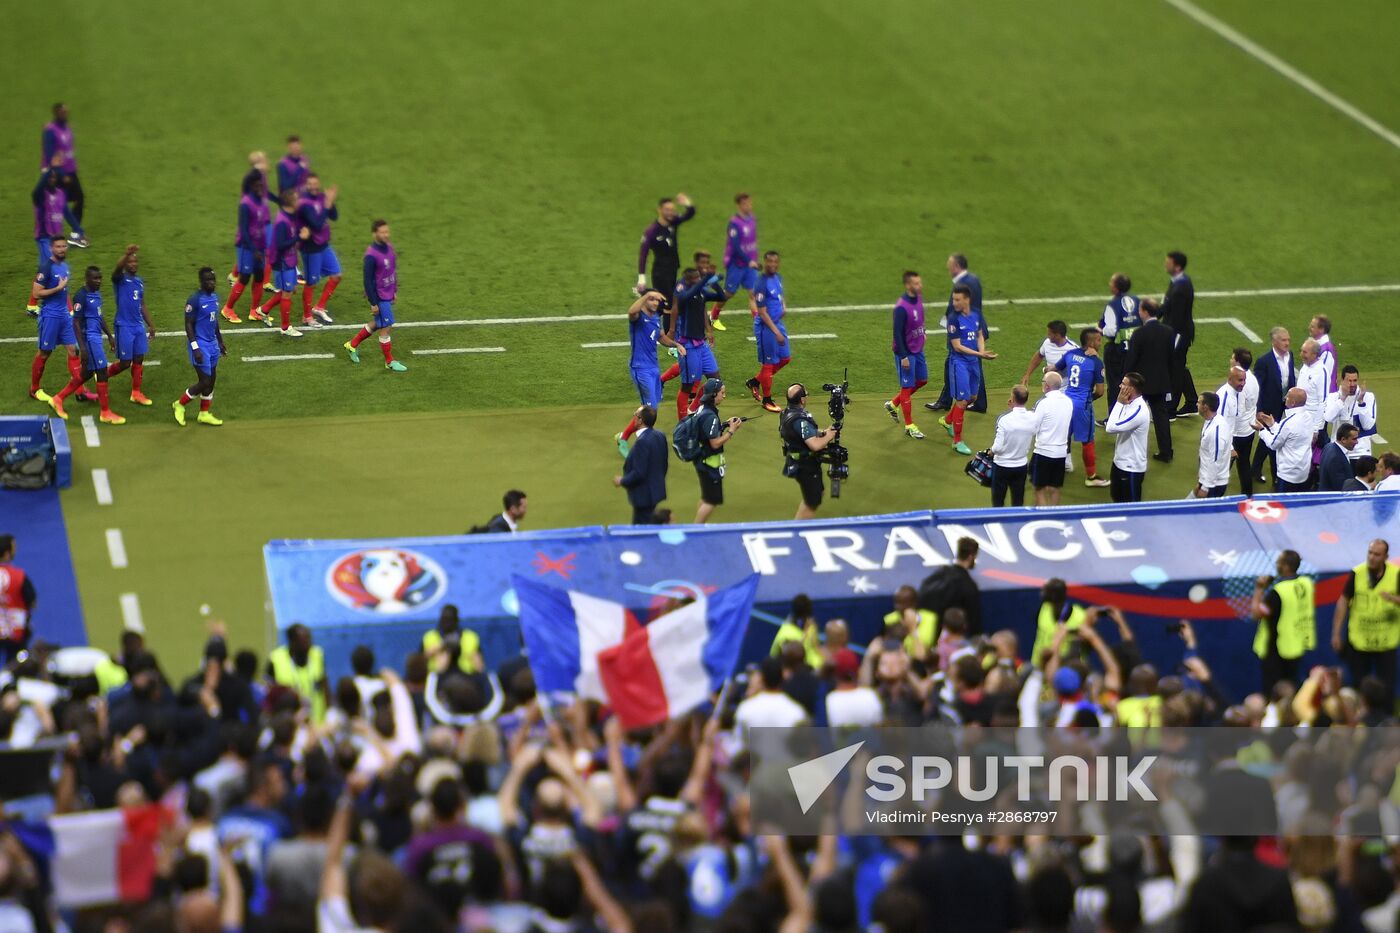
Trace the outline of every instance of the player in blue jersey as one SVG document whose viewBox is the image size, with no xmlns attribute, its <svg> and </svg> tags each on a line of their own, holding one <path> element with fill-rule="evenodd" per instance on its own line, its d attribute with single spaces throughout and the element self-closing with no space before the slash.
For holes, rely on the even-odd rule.
<svg viewBox="0 0 1400 933">
<path fill-rule="evenodd" d="M 199 423 L 217 426 L 223 422 L 210 411 L 216 378 L 217 364 L 226 351 L 219 324 L 220 300 L 216 292 L 216 277 L 212 268 L 204 267 L 199 272 L 199 290 L 187 299 L 184 314 L 189 359 L 196 372 L 196 382 L 190 387 L 172 405 L 175 419 L 182 427 L 186 422 L 186 406 L 197 396 L 200 400 Z"/>
<path fill-rule="evenodd" d="M 1102 336 L 1098 329 L 1090 327 L 1081 331 L 1080 347 L 1066 350 L 1054 368 L 1062 375 L 1064 392 L 1074 403 L 1070 439 L 1081 444 L 1082 456 L 1086 476 L 1085 485 L 1089 487 L 1109 487 L 1109 479 L 1099 477 L 1096 470 L 1094 401 L 1104 394 L 1106 385 L 1103 360 L 1097 355 Z"/>
<path fill-rule="evenodd" d="M 49 256 L 41 261 L 32 293 L 40 304 L 38 319 L 38 351 L 32 363 L 30 396 L 40 402 L 49 403 L 52 397 L 41 389 L 40 384 L 49 355 L 60 345 L 66 347 L 69 378 L 80 377 L 82 372 L 68 293 L 69 269 L 66 259 L 68 247 L 67 238 L 61 233 L 49 237 Z M 80 393 L 78 397 L 83 400 L 92 400 L 86 393 Z"/>
<path fill-rule="evenodd" d="M 712 323 L 706 312 L 706 304 L 718 284 L 718 277 L 708 263 L 702 266 L 688 267 L 684 270 L 673 299 L 669 335 L 675 340 L 681 386 L 677 394 L 677 412 L 678 420 L 699 409 L 706 381 L 720 376 L 719 366 L 713 352 L 714 338 Z M 685 356 L 679 355 L 683 347 Z"/>
<path fill-rule="evenodd" d="M 686 357 L 686 349 L 675 342 L 671 336 L 663 331 L 659 312 L 664 303 L 664 295 L 649 288 L 628 309 L 630 353 L 629 372 L 643 406 L 658 409 L 663 390 L 660 370 L 657 361 L 657 343 L 676 349 L 681 358 Z M 614 439 L 623 458 L 629 453 L 629 442 L 638 427 L 636 415 Z"/>
<path fill-rule="evenodd" d="M 773 380 L 778 372 L 791 362 L 791 348 L 783 320 L 785 316 L 785 303 L 783 282 L 779 272 L 780 254 L 771 250 L 764 253 L 762 274 L 753 295 L 757 311 L 754 321 L 754 332 L 760 369 L 746 384 L 766 410 L 777 413 L 783 411 L 771 397 Z"/>
<path fill-rule="evenodd" d="M 131 369 L 132 389 L 130 399 L 135 404 L 149 406 L 154 403 L 143 394 L 144 357 L 149 347 L 149 341 L 155 337 L 155 329 L 144 299 L 144 282 L 137 274 L 139 263 L 137 245 L 129 245 L 111 274 L 112 287 L 115 300 L 114 324 L 117 360 L 108 369 L 109 378 Z"/>
<path fill-rule="evenodd" d="M 125 423 L 125 418 L 112 412 L 109 405 L 105 344 L 111 344 L 115 349 L 115 342 L 102 314 L 101 269 L 94 265 L 85 270 L 84 287 L 75 294 L 73 304 L 73 319 L 77 332 L 81 366 L 80 374 L 73 376 L 65 387 L 50 399 L 49 404 L 60 418 L 66 421 L 67 417 L 63 404 L 65 399 L 80 390 L 87 379 L 95 377 L 97 382 L 97 397 L 101 407 L 100 420 L 104 423 L 119 425 Z"/>
<path fill-rule="evenodd" d="M 976 401 L 981 391 L 981 361 L 996 359 L 997 353 L 986 349 L 986 326 L 981 313 L 972 307 L 972 291 L 969 286 L 959 283 L 953 287 L 952 299 L 954 312 L 947 325 L 950 338 L 950 391 L 953 401 L 945 426 L 953 440 L 953 450 L 964 455 L 971 455 L 972 451 L 963 441 L 962 436 L 966 409 Z"/>
</svg>

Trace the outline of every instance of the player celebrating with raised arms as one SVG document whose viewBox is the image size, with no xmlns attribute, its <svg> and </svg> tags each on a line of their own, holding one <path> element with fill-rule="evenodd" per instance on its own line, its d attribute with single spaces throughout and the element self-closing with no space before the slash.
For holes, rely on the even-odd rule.
<svg viewBox="0 0 1400 933">
<path fill-rule="evenodd" d="M 772 386 L 775 375 L 791 362 L 791 348 L 783 320 L 785 313 L 784 287 L 780 272 L 780 254 L 770 250 L 764 254 L 762 275 L 759 279 L 757 290 L 754 294 L 757 310 L 754 320 L 754 332 L 760 369 L 746 384 L 767 411 L 778 413 L 782 410 L 771 397 Z"/>
<path fill-rule="evenodd" d="M 1053 367 L 1063 376 L 1065 393 L 1074 403 L 1070 437 L 1081 444 L 1083 462 L 1086 474 L 1085 485 L 1089 487 L 1109 487 L 1110 481 L 1097 475 L 1096 468 L 1094 401 L 1105 393 L 1104 361 L 1097 355 L 1102 336 L 1095 327 L 1081 330 L 1079 347 L 1066 340 L 1069 346 Z"/>
<path fill-rule="evenodd" d="M 40 303 L 38 326 L 38 351 L 32 363 L 30 396 L 40 402 L 49 403 L 52 398 L 40 388 L 43 373 L 52 350 L 61 345 L 66 348 L 69 377 L 81 377 L 81 368 L 67 288 L 70 274 L 66 260 L 68 245 L 63 233 L 52 235 L 49 241 L 50 255 L 41 262 L 32 293 Z"/>
<path fill-rule="evenodd" d="M 912 421 L 912 396 L 929 381 L 925 353 L 925 315 L 922 294 L 922 279 L 918 272 L 906 271 L 903 276 L 904 292 L 896 303 L 893 314 L 893 348 L 897 377 L 901 388 L 894 398 L 886 402 L 884 408 L 896 422 L 902 412 L 906 435 L 916 440 L 926 437 Z"/>
<path fill-rule="evenodd" d="M 351 340 L 343 345 L 352 363 L 359 363 L 358 346 L 373 334 L 377 333 L 386 368 L 395 372 L 406 372 L 407 367 L 393 358 L 390 331 L 395 321 L 393 306 L 397 291 L 397 258 L 390 241 L 390 228 L 387 221 L 380 219 L 372 222 L 372 241 L 365 251 L 363 265 L 364 292 L 372 310 L 370 320 Z"/>
<path fill-rule="evenodd" d="M 303 324 L 317 329 L 334 321 L 326 309 L 326 304 L 341 280 L 341 267 L 334 249 L 330 246 L 331 234 L 330 222 L 340 218 L 337 206 L 338 187 L 333 185 L 323 191 L 319 177 L 313 172 L 306 175 L 305 188 L 297 207 L 297 218 L 308 233 L 300 242 L 305 278 L 303 293 Z M 316 285 L 324 275 L 327 279 L 320 298 L 312 305 Z"/>
<path fill-rule="evenodd" d="M 155 329 L 144 300 L 144 282 L 137 274 L 139 263 L 137 245 L 129 245 L 111 274 L 111 279 L 115 301 L 114 325 L 115 329 L 117 361 L 110 365 L 107 372 L 109 378 L 130 368 L 132 384 L 130 399 L 135 404 L 149 406 L 154 403 L 142 393 L 144 369 L 144 356 L 148 350 L 149 340 L 155 338 Z"/>
<path fill-rule="evenodd" d="M 648 289 L 628 308 L 629 336 L 631 355 L 629 367 L 632 380 L 637 389 L 642 406 L 657 409 L 662 397 L 662 384 L 657 358 L 657 343 L 675 348 L 683 358 L 687 349 L 678 346 L 670 335 L 662 332 L 659 311 L 662 304 L 662 295 L 654 290 Z M 629 442 L 639 425 L 635 415 L 622 431 L 614 439 L 623 458 L 629 453 Z"/>
<path fill-rule="evenodd" d="M 265 318 L 259 310 L 265 281 L 265 258 L 266 229 L 270 219 L 266 196 L 266 180 L 260 175 L 252 179 L 250 189 L 241 196 L 237 213 L 235 279 L 225 305 L 221 311 L 222 317 L 232 323 L 241 323 L 234 307 L 251 280 L 254 283 L 249 316 L 251 320 Z"/>
<path fill-rule="evenodd" d="M 737 211 L 728 222 L 724 255 L 725 270 L 724 298 L 714 304 L 711 311 L 714 328 L 720 331 L 727 329 L 720 321 L 720 315 L 726 303 L 742 288 L 748 292 L 751 314 L 757 314 L 757 307 L 753 296 L 757 285 L 759 264 L 757 245 L 757 225 L 753 213 L 751 196 L 746 192 L 741 192 L 735 196 Z"/>
<path fill-rule="evenodd" d="M 73 319 L 78 332 L 81 372 L 71 378 L 68 384 L 50 400 L 50 405 L 58 416 L 66 421 L 67 415 L 63 406 L 64 399 L 81 389 L 86 379 L 95 377 L 97 382 L 97 397 L 101 408 L 100 421 L 115 425 L 125 424 L 126 419 L 112 412 L 109 404 L 108 367 L 103 338 L 115 348 L 115 341 L 102 315 L 101 269 L 93 264 L 85 270 L 84 287 L 76 292 L 73 303 Z"/>
<path fill-rule="evenodd" d="M 676 344 L 681 385 L 677 397 L 677 419 L 684 419 L 693 409 L 698 409 L 706 380 L 719 376 L 719 368 L 712 349 L 714 339 L 711 321 L 706 313 L 706 289 L 712 286 L 717 276 L 696 267 L 689 267 L 684 271 L 681 282 L 675 293 L 672 318 L 668 334 Z"/>
<path fill-rule="evenodd" d="M 182 426 L 186 424 L 186 406 L 197 396 L 200 400 L 199 423 L 219 427 L 223 422 L 210 411 L 215 386 L 217 365 L 226 350 L 219 325 L 219 299 L 215 290 L 216 278 L 212 268 L 204 267 L 199 270 L 199 290 L 188 299 L 184 311 L 189 360 L 196 372 L 196 383 L 185 390 L 179 399 L 171 404 L 177 423 Z"/>
<path fill-rule="evenodd" d="M 270 315 L 274 307 L 280 306 L 281 335 L 289 337 L 301 337 L 303 333 L 290 325 L 291 297 L 297 286 L 297 271 L 298 245 L 302 232 L 309 236 L 309 231 L 299 227 L 295 213 L 298 197 L 294 190 L 288 190 L 281 195 L 280 210 L 274 224 L 268 244 L 269 257 L 273 272 L 272 285 L 275 294 L 259 309 L 263 315 Z M 273 326 L 272 318 L 268 317 L 263 320 L 269 326 Z"/>
<path fill-rule="evenodd" d="M 962 436 L 966 410 L 978 397 L 981 387 L 981 360 L 997 359 L 997 354 L 985 348 L 985 326 L 980 312 L 972 308 L 972 289 L 961 283 L 953 287 L 952 299 L 955 315 L 948 323 L 948 332 L 952 337 L 950 374 L 953 382 L 950 387 L 953 403 L 948 415 L 946 427 L 953 439 L 953 450 L 964 455 L 971 455 L 972 451 L 963 441 Z"/>
</svg>

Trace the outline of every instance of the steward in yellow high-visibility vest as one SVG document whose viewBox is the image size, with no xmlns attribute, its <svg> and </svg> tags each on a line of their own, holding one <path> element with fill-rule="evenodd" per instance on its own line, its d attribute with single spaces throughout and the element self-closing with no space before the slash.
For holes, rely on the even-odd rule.
<svg viewBox="0 0 1400 933">
<path fill-rule="evenodd" d="M 1037 620 L 1036 634 L 1031 655 L 1031 662 L 1036 667 L 1043 667 L 1043 654 L 1052 646 L 1058 624 L 1062 621 L 1069 633 L 1077 631 L 1085 622 L 1086 612 L 1082 607 L 1069 603 L 1066 582 L 1058 578 L 1051 578 L 1042 588 L 1042 599 Z M 1061 657 L 1071 654 L 1076 638 L 1066 638 L 1061 647 Z"/>
<path fill-rule="evenodd" d="M 1354 568 L 1336 605 L 1333 623 L 1332 646 L 1348 664 L 1353 686 L 1358 686 L 1365 676 L 1376 676 L 1387 686 L 1387 696 L 1394 696 L 1396 681 L 1396 655 L 1400 642 L 1400 569 L 1388 562 L 1389 550 L 1387 541 L 1377 539 L 1369 544 L 1366 562 Z M 1341 640 L 1344 619 L 1346 623 L 1346 641 Z"/>
<path fill-rule="evenodd" d="M 1252 604 L 1253 614 L 1258 621 L 1253 646 L 1254 653 L 1261 661 L 1262 687 L 1266 696 L 1271 694 L 1275 685 L 1282 680 L 1290 680 L 1297 684 L 1298 660 L 1316 645 L 1315 602 L 1315 587 L 1311 578 L 1298 576 L 1302 558 L 1296 551 L 1284 550 L 1276 561 L 1277 576 L 1257 579 Z"/>
<path fill-rule="evenodd" d="M 313 722 L 318 723 L 324 721 L 329 695 L 322 649 L 313 645 L 310 631 L 304 625 L 296 624 L 287 629 L 287 644 L 274 649 L 269 655 L 268 665 L 273 683 L 296 692 L 311 709 Z"/>
</svg>

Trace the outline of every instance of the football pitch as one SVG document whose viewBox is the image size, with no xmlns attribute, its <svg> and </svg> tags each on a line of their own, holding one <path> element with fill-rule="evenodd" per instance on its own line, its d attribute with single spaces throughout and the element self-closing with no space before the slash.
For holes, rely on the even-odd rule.
<svg viewBox="0 0 1400 933">
<path fill-rule="evenodd" d="M 338 327 L 289 340 L 250 324 L 228 325 L 214 408 L 226 425 L 176 427 L 168 405 L 192 379 L 178 335 L 156 340 L 145 382 L 152 409 L 127 404 L 128 377 L 115 377 L 114 407 L 131 420 L 88 443 L 72 403 L 76 482 L 63 499 L 90 638 L 107 647 L 122 625 L 121 594 L 134 593 L 162 658 L 188 665 L 202 642 L 201 604 L 227 620 L 237 644 L 260 642 L 267 619 L 260 547 L 270 538 L 400 536 L 457 533 L 493 514 L 507 487 L 529 493 L 528 529 L 623 521 L 631 512 L 609 479 L 621 466 L 611 440 L 635 407 L 624 344 L 639 237 L 661 195 L 688 192 L 699 212 L 680 232 L 681 251 L 720 250 L 735 191 L 753 192 L 762 248 L 782 251 L 795 361 L 783 374 L 812 386 L 849 376 L 856 403 L 847 420 L 853 479 L 825 516 L 986 504 L 929 412 L 939 378 L 915 399 L 926 441 L 907 440 L 879 407 L 895 390 L 888 316 L 906 267 L 922 272 L 935 319 L 950 251 L 965 252 L 986 286 L 992 413 L 968 418 L 968 445 L 979 450 L 1052 317 L 1077 325 L 1098 320 L 1110 273 L 1127 271 L 1139 296 L 1162 294 L 1166 250 L 1189 253 L 1200 324 L 1191 362 L 1200 391 L 1220 385 L 1232 346 L 1263 350 L 1270 326 L 1287 325 L 1298 349 L 1311 314 L 1329 314 L 1343 362 L 1355 363 L 1380 399 L 1381 434 L 1396 437 L 1400 382 L 1394 306 L 1400 298 L 1400 136 L 1400 65 L 1392 54 L 1400 7 L 1363 0 L 1317 15 L 1314 4 L 1203 0 L 1194 6 L 1276 57 L 1271 65 L 1166 0 L 1079 0 L 1052 8 L 1017 2 L 606 4 L 302 3 L 280 53 L 248 40 L 287 11 L 265 0 L 196 6 L 156 0 L 124 12 L 71 3 L 15 6 L 8 15 L 27 52 L 2 62 L 0 276 L 11 313 L 0 314 L 0 413 L 40 412 L 25 395 L 35 324 L 20 312 L 34 262 L 29 191 L 36 180 L 40 130 L 55 100 L 70 105 L 93 248 L 69 252 L 75 272 L 94 262 L 107 274 L 127 243 L 139 243 L 148 304 L 160 331 L 176 333 L 199 266 L 230 267 L 239 181 L 250 149 L 278 158 L 287 133 L 300 133 L 315 171 L 342 190 L 334 243 L 349 274 L 330 306 Z M 356 368 L 339 348 L 364 316 L 358 260 L 375 217 L 389 218 L 401 260 L 395 350 L 410 372 L 388 374 L 371 345 Z M 781 475 L 775 416 L 749 422 L 731 446 L 722 521 L 789 518 L 799 494 Z M 732 391 L 726 413 L 759 414 L 741 384 L 757 368 L 743 301 L 735 302 L 715 351 Z M 1197 421 L 1175 423 L 1176 463 L 1149 471 L 1147 496 L 1180 499 L 1194 482 Z M 687 520 L 698 496 L 690 467 L 672 462 L 669 506 Z M 1072 474 L 1066 502 L 1107 501 Z M 120 530 L 128 566 L 113 568 L 107 531 Z M 112 503 L 98 504 L 92 470 L 106 470 Z M 662 428 L 674 425 L 673 384 L 662 407 Z M 65 373 L 55 358 L 44 382 L 54 392 Z"/>
</svg>

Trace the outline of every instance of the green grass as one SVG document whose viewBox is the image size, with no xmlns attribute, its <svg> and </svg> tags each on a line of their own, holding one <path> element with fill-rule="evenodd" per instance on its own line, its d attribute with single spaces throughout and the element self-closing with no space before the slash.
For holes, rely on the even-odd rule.
<svg viewBox="0 0 1400 933">
<path fill-rule="evenodd" d="M 12 193 L 0 218 L 0 279 L 17 312 L 34 262 L 27 197 L 36 172 L 39 129 L 55 97 L 71 105 L 95 248 L 74 258 L 108 268 L 127 242 L 140 242 L 150 305 L 162 330 L 174 330 L 200 265 L 229 266 L 237 189 L 247 150 L 263 147 L 275 160 L 286 132 L 302 133 L 314 167 L 343 190 L 335 244 L 353 271 L 373 217 L 390 218 L 401 257 L 400 320 L 417 322 L 616 312 L 618 322 L 406 328 L 395 335 L 407 376 L 385 374 L 372 346 L 358 369 L 341 359 L 221 366 L 216 408 L 228 425 L 177 432 L 165 406 L 190 380 L 178 339 L 158 340 L 146 389 L 159 405 L 104 433 L 100 450 L 77 447 L 78 484 L 64 497 L 90 632 L 109 643 L 118 625 L 115 594 L 135 590 L 167 650 L 188 659 L 200 637 L 195 608 L 209 601 L 243 639 L 260 638 L 265 623 L 259 549 L 269 537 L 450 533 L 484 518 L 509 484 L 532 492 L 531 528 L 625 518 L 607 442 L 633 405 L 623 350 L 580 350 L 579 343 L 620 340 L 639 236 L 658 194 L 687 190 L 700 209 L 681 246 L 719 251 L 733 191 L 754 191 L 763 247 L 780 248 L 793 307 L 891 302 L 903 268 L 919 268 L 936 296 L 948 251 L 968 252 L 992 299 L 1100 294 L 1110 272 L 1129 271 L 1142 295 L 1162 292 L 1162 252 L 1186 249 L 1198 290 L 1394 282 L 1400 152 L 1162 3 L 1080 0 L 1051 14 L 1008 0 L 951 7 L 912 1 L 681 5 L 634 2 L 597 5 L 301 4 L 298 19 L 317 24 L 315 41 L 251 63 L 242 37 L 283 15 L 271 0 L 192 6 L 159 0 L 118 16 L 70 2 L 8 11 L 27 54 L 1 61 L 2 189 Z M 927 417 L 923 445 L 903 440 L 877 406 L 893 389 L 884 312 L 795 314 L 792 333 L 836 333 L 839 339 L 797 342 L 792 377 L 822 383 L 848 367 L 859 404 L 849 421 L 856 479 L 831 515 L 982 502 Z M 1400 27 L 1400 8 L 1365 0 L 1320 23 L 1311 4 L 1210 0 L 1205 6 L 1390 126 L 1400 125 L 1393 89 L 1400 71 L 1384 40 Z M 1237 317 L 1257 333 L 1284 322 L 1299 339 L 1310 314 L 1331 314 L 1342 351 L 1382 393 L 1382 433 L 1395 436 L 1397 350 L 1391 295 L 1199 300 L 1198 317 Z M 771 419 L 751 424 L 735 450 L 725 520 L 787 517 L 795 492 L 778 474 Z M 995 408 L 1052 318 L 1095 320 L 1100 303 L 991 308 Z M 1239 334 L 1228 325 L 1202 325 L 1193 358 L 1199 388 L 1214 388 Z M 0 342 L 0 412 L 36 411 L 24 396 L 31 346 Z M 289 342 L 265 333 L 227 337 L 232 354 L 337 352 L 346 330 Z M 754 367 L 743 324 L 720 336 L 719 362 L 736 383 Z M 1192 479 L 1189 456 L 1148 479 L 1149 495 L 1179 497 Z M 123 527 L 133 566 L 109 570 L 101 531 Z M 340 323 L 362 316 L 354 274 L 331 305 Z M 108 467 L 117 504 L 94 505 L 87 470 Z M 412 349 L 503 345 L 504 354 L 413 356 Z M 0 315 L 0 338 L 30 338 L 34 325 L 18 313 Z M 672 498 L 685 513 L 695 494 L 686 468 L 676 466 Z M 973 447 L 990 440 L 990 419 L 969 419 Z M 1193 426 L 1177 425 L 1178 443 L 1189 452 Z M 62 61 L 61 80 L 32 62 Z M 1074 486 L 1073 502 L 1104 498 Z"/>
</svg>

